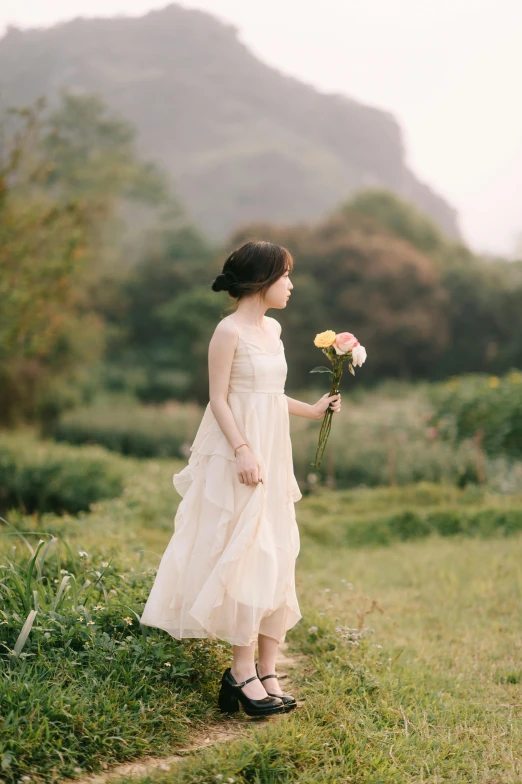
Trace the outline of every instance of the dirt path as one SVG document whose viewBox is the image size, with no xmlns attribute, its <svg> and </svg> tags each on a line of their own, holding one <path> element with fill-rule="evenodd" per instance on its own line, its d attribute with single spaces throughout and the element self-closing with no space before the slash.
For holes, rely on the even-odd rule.
<svg viewBox="0 0 522 784">
<path fill-rule="evenodd" d="M 186 748 L 177 750 L 176 754 L 164 757 L 145 757 L 133 762 L 123 763 L 106 769 L 103 773 L 90 775 L 82 778 L 62 780 L 61 784 L 105 784 L 122 776 L 133 776 L 138 777 L 147 775 L 155 770 L 168 770 L 188 756 L 206 747 L 238 739 L 247 733 L 251 725 L 259 727 L 258 719 L 253 722 L 241 710 L 237 718 L 231 717 L 219 723 L 193 735 L 190 745 Z M 289 671 L 281 686 L 283 691 L 291 693 L 292 686 L 291 673 L 292 668 L 299 668 L 304 658 L 289 654 L 287 648 L 287 642 L 280 644 L 278 656 L 278 673 L 284 675 Z M 298 699 L 298 709 L 303 703 Z M 272 717 L 270 721 L 277 720 L 277 717 Z"/>
</svg>

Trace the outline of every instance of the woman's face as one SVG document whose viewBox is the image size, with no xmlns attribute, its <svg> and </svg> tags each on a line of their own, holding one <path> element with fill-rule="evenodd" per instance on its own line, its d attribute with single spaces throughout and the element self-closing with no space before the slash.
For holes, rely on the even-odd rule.
<svg viewBox="0 0 522 784">
<path fill-rule="evenodd" d="M 285 308 L 288 301 L 291 295 L 291 290 L 293 289 L 293 285 L 290 280 L 288 268 L 285 273 L 268 288 L 265 294 L 265 301 L 268 307 L 281 309 Z"/>
</svg>

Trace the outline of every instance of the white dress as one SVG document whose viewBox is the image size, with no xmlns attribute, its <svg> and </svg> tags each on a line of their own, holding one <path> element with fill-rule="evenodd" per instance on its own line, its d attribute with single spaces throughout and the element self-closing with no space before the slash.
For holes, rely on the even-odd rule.
<svg viewBox="0 0 522 784">
<path fill-rule="evenodd" d="M 182 497 L 174 520 L 174 533 L 161 560 L 156 577 L 141 618 L 141 624 L 164 629 L 175 638 L 194 637 L 218 638 L 236 645 L 249 645 L 261 633 L 283 642 L 287 631 L 301 619 L 295 588 L 295 562 L 301 546 L 294 505 L 302 496 L 294 474 L 287 402 L 284 391 L 287 369 L 282 339 L 276 352 L 269 352 L 243 338 L 238 328 L 239 339 L 232 365 L 227 398 L 239 430 L 259 462 L 263 481 L 252 487 L 239 482 L 234 452 L 208 404 L 191 448 L 191 455 L 185 468 L 173 477 L 174 486 Z"/>
</svg>

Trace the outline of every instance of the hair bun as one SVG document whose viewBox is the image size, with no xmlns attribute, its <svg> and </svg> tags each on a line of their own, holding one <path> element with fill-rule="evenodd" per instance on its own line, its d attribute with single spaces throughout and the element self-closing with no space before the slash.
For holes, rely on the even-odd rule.
<svg viewBox="0 0 522 784">
<path fill-rule="evenodd" d="M 212 284 L 212 290 L 217 291 L 225 290 L 228 291 L 234 284 L 238 282 L 236 275 L 232 271 L 227 271 L 224 273 L 220 273 L 215 279 Z"/>
<path fill-rule="evenodd" d="M 212 290 L 216 292 L 228 289 L 228 285 L 224 275 L 220 273 L 214 280 L 212 284 Z"/>
</svg>

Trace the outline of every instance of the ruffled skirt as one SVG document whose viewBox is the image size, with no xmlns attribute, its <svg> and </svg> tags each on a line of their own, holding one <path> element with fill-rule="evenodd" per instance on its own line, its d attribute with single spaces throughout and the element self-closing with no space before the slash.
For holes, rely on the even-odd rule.
<svg viewBox="0 0 522 784">
<path fill-rule="evenodd" d="M 288 629 L 295 625 L 301 617 L 295 589 L 295 564 L 300 545 L 294 505 L 302 496 L 294 474 L 289 427 L 288 405 L 284 394 L 230 393 L 228 400 L 239 428 L 259 461 L 263 481 L 254 487 L 239 483 L 234 452 L 220 428 L 208 403 L 191 449 L 191 455 L 186 467 L 173 477 L 174 486 L 182 497 L 174 522 L 174 533 L 161 560 L 156 577 L 141 618 L 142 624 L 164 629 L 175 638 L 205 637 L 223 640 L 236 645 L 249 645 L 261 633 L 282 642 Z"/>
</svg>

